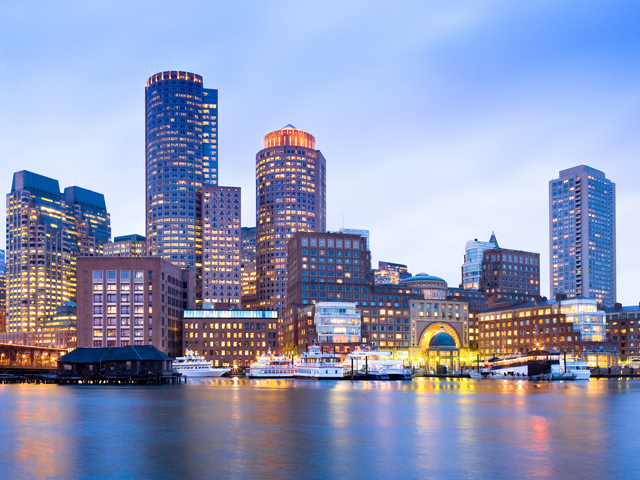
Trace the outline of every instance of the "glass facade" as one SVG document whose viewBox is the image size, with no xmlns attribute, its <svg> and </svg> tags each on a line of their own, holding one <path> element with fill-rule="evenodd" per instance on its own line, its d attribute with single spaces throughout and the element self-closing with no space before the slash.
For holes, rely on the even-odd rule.
<svg viewBox="0 0 640 480">
<path fill-rule="evenodd" d="M 498 244 L 493 234 L 489 242 L 479 241 L 475 239 L 467 242 L 465 248 L 464 262 L 462 268 L 462 285 L 464 290 L 479 290 L 482 277 L 482 271 L 483 253 L 487 250 L 498 248 Z"/>
<path fill-rule="evenodd" d="M 612 306 L 616 300 L 616 237 L 615 214 L 615 185 L 600 171 L 583 165 L 559 172 L 559 178 L 549 181 L 550 261 L 550 274 L 551 296 L 561 293 L 570 297 L 579 296 L 593 298 L 607 306 Z"/>
<path fill-rule="evenodd" d="M 171 71 L 156 74 L 147 81 L 146 92 L 146 234 L 149 255 L 161 257 L 179 267 L 192 269 L 196 276 L 196 304 L 202 303 L 202 214 L 200 206 L 203 185 L 217 185 L 217 90 L 204 89 L 202 76 L 187 72 Z"/>
</svg>

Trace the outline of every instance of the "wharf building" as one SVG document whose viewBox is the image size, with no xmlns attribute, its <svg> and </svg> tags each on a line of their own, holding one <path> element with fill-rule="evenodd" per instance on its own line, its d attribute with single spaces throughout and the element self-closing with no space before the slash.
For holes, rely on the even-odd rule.
<svg viewBox="0 0 640 480">
<path fill-rule="evenodd" d="M 256 357 L 269 352 L 275 353 L 277 346 L 278 312 L 274 310 L 206 310 L 188 310 L 184 312 L 183 329 L 184 340 L 183 351 L 191 350 L 197 355 L 201 355 L 218 367 L 243 366 L 249 366 Z"/>
<path fill-rule="evenodd" d="M 570 297 L 584 297 L 593 298 L 607 307 L 612 307 L 616 302 L 616 229 L 615 206 L 615 184 L 605 177 L 605 173 L 584 165 L 560 171 L 559 178 L 549 181 L 549 243 L 551 295 L 564 294 Z"/>
<path fill-rule="evenodd" d="M 102 255 L 102 245 L 110 240 L 110 218 L 107 212 L 103 195 L 78 187 L 70 187 L 61 192 L 57 180 L 26 171 L 14 173 L 11 191 L 7 196 L 7 275 L 6 279 L 7 303 L 7 333 L 31 332 L 35 334 L 42 329 L 43 322 L 61 306 L 76 299 L 76 260 L 79 255 Z"/>
<path fill-rule="evenodd" d="M 374 275 L 374 283 L 377 285 L 394 284 L 398 284 L 403 280 L 411 277 L 412 276 L 408 271 L 408 266 L 390 262 L 378 261 L 378 269 L 373 271 Z"/>
<path fill-rule="evenodd" d="M 146 239 L 144 236 L 133 234 L 124 236 L 114 237 L 113 242 L 106 243 L 104 246 L 104 256 L 115 257 L 142 257 L 147 256 Z"/>
<path fill-rule="evenodd" d="M 629 306 L 624 306 L 617 302 L 613 307 L 604 309 L 607 323 L 607 335 L 617 347 L 620 357 L 620 361 L 632 365 L 637 364 L 640 359 L 640 307 L 638 304 Z"/>
<path fill-rule="evenodd" d="M 485 242 L 476 239 L 466 242 L 465 249 L 464 262 L 462 266 L 462 283 L 461 287 L 466 290 L 480 290 L 483 273 L 483 269 L 484 251 L 499 248 L 497 240 L 493 232 L 489 241 Z"/>
<path fill-rule="evenodd" d="M 282 310 L 285 306 L 287 287 L 287 241 L 297 232 L 326 232 L 326 161 L 321 152 L 315 149 L 315 137 L 292 126 L 288 125 L 281 129 L 267 134 L 264 138 L 264 148 L 256 154 L 256 262 L 257 276 L 256 285 L 257 303 L 260 308 L 271 308 Z"/>
<path fill-rule="evenodd" d="M 241 305 L 241 189 L 237 187 L 213 186 L 205 185 L 202 190 L 203 231 L 203 264 L 202 277 L 203 301 L 213 303 L 225 303 Z"/>
<path fill-rule="evenodd" d="M 500 248 L 483 251 L 482 272 L 482 278 L 480 284 L 480 290 L 486 292 L 492 298 L 494 303 L 526 301 L 533 301 L 540 296 L 540 255 L 536 253 Z"/>
<path fill-rule="evenodd" d="M 202 185 L 216 186 L 218 182 L 218 145 L 217 140 L 218 90 L 204 88 L 202 76 L 187 72 L 169 71 L 156 74 L 149 78 L 145 89 L 146 113 L 145 117 L 146 165 L 146 234 L 148 255 L 160 257 L 181 268 L 188 268 L 194 272 L 196 280 L 196 304 L 202 305 Z"/>
<path fill-rule="evenodd" d="M 78 262 L 77 339 L 78 347 L 122 347 L 132 345 L 152 345 L 165 354 L 175 358 L 182 353 L 182 329 L 183 311 L 195 308 L 195 279 L 192 272 L 178 267 L 158 257 L 79 257 Z"/>
<path fill-rule="evenodd" d="M 481 358 L 485 360 L 495 356 L 502 357 L 525 353 L 536 350 L 556 351 L 588 361 L 591 367 L 610 367 L 617 366 L 618 352 L 616 344 L 606 337 L 605 311 L 599 310 L 595 299 L 579 297 L 569 298 L 559 295 L 558 299 L 533 302 L 500 309 L 489 310 L 479 315 L 479 353 Z"/>
</svg>

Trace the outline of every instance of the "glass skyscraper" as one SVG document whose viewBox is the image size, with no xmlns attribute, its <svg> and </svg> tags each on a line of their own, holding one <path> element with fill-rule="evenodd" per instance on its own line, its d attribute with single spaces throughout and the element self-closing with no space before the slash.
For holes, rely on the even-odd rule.
<svg viewBox="0 0 640 480">
<path fill-rule="evenodd" d="M 486 250 L 499 248 L 497 240 L 493 232 L 488 242 L 480 241 L 477 239 L 471 240 L 467 242 L 465 248 L 464 263 L 462 267 L 462 288 L 466 290 L 479 290 L 482 277 L 482 273 L 483 252 Z"/>
<path fill-rule="evenodd" d="M 296 232 L 303 231 L 326 232 L 326 162 L 321 152 L 315 149 L 315 137 L 290 125 L 281 129 L 267 134 L 264 139 L 264 149 L 256 153 L 256 212 L 257 302 L 261 308 L 274 308 L 281 311 L 284 307 L 287 287 L 287 242 Z"/>
<path fill-rule="evenodd" d="M 615 207 L 615 184 L 605 177 L 605 173 L 585 165 L 561 171 L 558 179 L 554 179 L 549 182 L 549 230 L 550 274 L 551 296 L 561 293 L 571 297 L 581 297 L 593 298 L 607 306 L 613 306 L 616 301 L 616 230 Z"/>
<path fill-rule="evenodd" d="M 153 75 L 146 83 L 146 234 L 149 255 L 162 257 L 177 266 L 193 270 L 196 276 L 196 305 L 202 305 L 202 211 L 201 206 L 203 185 L 218 185 L 217 103 L 218 91 L 211 89 L 204 89 L 202 76 L 188 72 L 168 71 Z"/>
</svg>

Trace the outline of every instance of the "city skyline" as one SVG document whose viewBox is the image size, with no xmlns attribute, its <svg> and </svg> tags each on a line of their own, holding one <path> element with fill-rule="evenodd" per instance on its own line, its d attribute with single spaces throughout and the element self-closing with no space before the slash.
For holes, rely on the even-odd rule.
<svg viewBox="0 0 640 480">
<path fill-rule="evenodd" d="M 634 215 L 640 191 L 633 181 L 638 140 L 632 136 L 638 127 L 636 74 L 638 38 L 630 33 L 637 7 L 582 5 L 580 14 L 549 3 L 534 5 L 436 7 L 415 4 L 397 13 L 351 6 L 308 7 L 292 13 L 294 22 L 314 13 L 319 22 L 303 33 L 277 18 L 288 8 L 281 2 L 268 9 L 252 8 L 250 12 L 218 5 L 220 17 L 238 26 L 237 18 L 243 14 L 247 20 L 236 34 L 223 28 L 191 51 L 182 50 L 189 40 L 156 38 L 153 45 L 135 38 L 151 38 L 170 19 L 159 14 L 156 28 L 140 24 L 145 8 L 133 6 L 128 21 L 99 8 L 74 12 L 61 8 L 58 14 L 84 25 L 80 32 L 55 37 L 65 23 L 48 22 L 53 10 L 5 10 L 5 17 L 13 26 L 1 34 L 5 45 L 21 45 L 15 52 L 4 46 L 4 67 L 22 74 L 4 78 L 1 96 L 9 114 L 3 119 L 4 191 L 9 192 L 12 173 L 27 170 L 103 193 L 112 216 L 113 236 L 144 232 L 144 156 L 141 88 L 150 75 L 170 69 L 200 73 L 209 87 L 219 90 L 223 120 L 219 167 L 222 185 L 239 185 L 246 193 L 242 208 L 246 227 L 252 227 L 255 156 L 264 135 L 289 123 L 314 135 L 327 159 L 327 230 L 338 231 L 344 218 L 344 227 L 370 230 L 374 263 L 380 260 L 405 264 L 410 270 L 440 276 L 453 286 L 459 283 L 465 243 L 474 238 L 487 241 L 492 230 L 508 247 L 541 253 L 541 293 L 548 296 L 548 183 L 559 171 L 583 164 L 601 170 L 617 184 L 617 212 L 618 300 L 624 304 L 636 304 L 631 275 L 635 267 L 632 240 L 635 235 Z M 262 46 L 228 46 L 226 37 L 238 39 L 264 20 L 263 16 L 282 22 L 282 29 Z M 263 69 L 284 50 L 301 63 L 270 78 L 253 79 L 255 70 Z M 288 78 L 291 73 L 318 67 L 328 73 L 317 78 Z M 383 33 L 374 28 L 384 15 L 391 15 L 396 26 Z M 19 42 L 36 28 L 51 33 L 29 42 Z M 194 17 L 179 12 L 172 19 L 180 26 Z M 316 43 L 331 36 L 335 38 L 324 49 Z M 28 112 L 39 109 L 38 126 Z M 104 27 L 90 31 L 93 21 L 102 21 Z M 76 46 L 77 35 L 84 35 L 89 41 Z M 120 25 L 122 40 L 110 32 Z M 204 57 L 218 45 L 218 56 Z M 287 42 L 295 32 L 300 41 Z M 101 102 L 93 100 L 99 89 Z"/>
</svg>

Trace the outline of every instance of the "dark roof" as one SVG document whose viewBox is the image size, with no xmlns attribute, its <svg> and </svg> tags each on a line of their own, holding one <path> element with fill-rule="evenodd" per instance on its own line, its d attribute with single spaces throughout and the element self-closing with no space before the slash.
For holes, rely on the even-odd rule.
<svg viewBox="0 0 640 480">
<path fill-rule="evenodd" d="M 106 211 L 106 205 L 104 195 L 78 186 L 71 187 L 66 187 L 64 193 L 67 204 L 70 205 L 77 203 L 86 207 L 91 207 Z"/>
<path fill-rule="evenodd" d="M 605 314 L 606 313 L 617 313 L 630 311 L 632 312 L 636 312 L 640 310 L 640 306 L 638 305 L 633 305 L 631 306 L 621 306 L 620 308 L 610 307 L 604 309 Z"/>
<path fill-rule="evenodd" d="M 145 346 L 132 346 L 109 348 L 78 348 L 67 354 L 59 358 L 57 362 L 70 363 L 95 363 L 109 361 L 136 361 L 138 360 L 149 361 L 172 360 L 172 358 L 164 354 L 155 347 L 151 345 Z"/>
<path fill-rule="evenodd" d="M 455 348 L 456 344 L 454 338 L 449 334 L 445 332 L 440 332 L 432 337 L 429 343 L 429 348 L 433 348 L 448 347 Z"/>
<path fill-rule="evenodd" d="M 27 190 L 34 190 L 52 195 L 56 198 L 60 198 L 61 194 L 59 184 L 57 180 L 24 170 L 19 172 L 14 173 L 11 191 L 26 189 Z"/>
<path fill-rule="evenodd" d="M 120 242 L 127 241 L 138 242 L 142 242 L 146 240 L 144 236 L 136 234 L 132 234 L 130 235 L 129 235 L 114 237 L 113 242 Z"/>
</svg>

